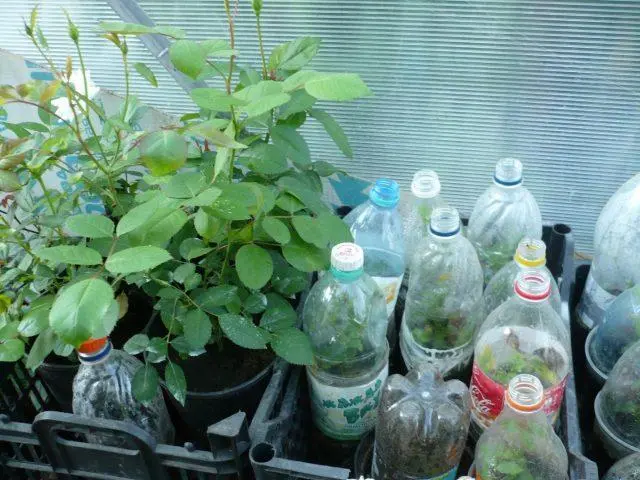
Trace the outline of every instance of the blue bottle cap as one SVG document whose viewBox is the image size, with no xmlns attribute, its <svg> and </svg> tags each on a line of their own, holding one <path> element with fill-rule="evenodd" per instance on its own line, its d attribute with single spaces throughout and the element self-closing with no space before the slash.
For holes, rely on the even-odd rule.
<svg viewBox="0 0 640 480">
<path fill-rule="evenodd" d="M 399 186 L 394 180 L 388 179 L 377 179 L 369 195 L 370 199 L 375 205 L 386 208 L 391 208 L 396 206 L 399 200 Z"/>
</svg>

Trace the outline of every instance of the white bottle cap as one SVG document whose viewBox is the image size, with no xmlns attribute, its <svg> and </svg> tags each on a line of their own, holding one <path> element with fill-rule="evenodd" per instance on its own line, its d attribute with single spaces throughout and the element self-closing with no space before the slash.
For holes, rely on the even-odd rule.
<svg viewBox="0 0 640 480">
<path fill-rule="evenodd" d="M 522 180 L 523 165 L 518 159 L 512 158 L 505 158 L 498 161 L 495 167 L 494 179 L 498 184 L 506 186 L 514 186 L 520 184 Z"/>
<path fill-rule="evenodd" d="M 414 196 L 421 198 L 432 198 L 436 196 L 440 193 L 441 187 L 437 173 L 432 170 L 424 169 L 416 172 L 413 177 L 411 185 L 411 190 Z"/>
<path fill-rule="evenodd" d="M 333 247 L 331 253 L 331 265 L 333 269 L 344 272 L 355 271 L 361 269 L 364 263 L 364 254 L 361 247 L 354 243 L 344 242 L 346 243 L 341 243 Z"/>
</svg>

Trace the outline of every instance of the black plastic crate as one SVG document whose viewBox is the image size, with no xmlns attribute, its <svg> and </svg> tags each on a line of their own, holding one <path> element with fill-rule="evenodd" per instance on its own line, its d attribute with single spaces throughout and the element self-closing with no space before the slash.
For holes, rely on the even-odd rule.
<svg viewBox="0 0 640 480">
<path fill-rule="evenodd" d="M 323 455 L 324 445 L 320 444 L 311 420 L 306 387 L 306 376 L 303 368 L 282 363 L 278 365 L 250 427 L 252 446 L 249 456 L 257 480 L 278 480 L 288 478 L 325 479 L 346 479 L 366 474 L 361 465 L 355 469 L 353 459 L 357 446 L 353 446 L 350 455 Z M 571 480 L 598 480 L 598 472 L 596 464 L 585 456 L 576 393 L 575 375 L 569 374 L 561 414 L 559 433 L 568 451 Z M 562 301 L 562 317 L 569 326 L 572 308 L 570 301 L 574 277 L 574 244 L 570 227 L 562 224 L 544 226 L 543 239 L 547 246 L 547 265 L 558 282 Z M 471 462 L 472 449 L 468 448 L 460 466 L 459 475 L 463 475 Z M 395 320 L 400 320 L 402 306 L 400 297 Z M 366 456 L 366 445 L 358 453 L 359 457 Z M 575 345 L 571 344 L 575 358 Z"/>
</svg>

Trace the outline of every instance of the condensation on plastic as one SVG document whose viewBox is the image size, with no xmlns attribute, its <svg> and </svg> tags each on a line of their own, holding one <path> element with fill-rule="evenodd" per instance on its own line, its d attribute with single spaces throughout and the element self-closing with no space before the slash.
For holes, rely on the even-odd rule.
<svg viewBox="0 0 640 480">
<path fill-rule="evenodd" d="M 505 408 L 492 425 L 481 436 L 476 446 L 475 462 L 478 478 L 485 480 L 514 480 L 525 479 L 566 480 L 568 470 L 568 457 L 562 441 L 555 433 L 542 409 L 525 413 L 515 410 L 505 403 Z"/>
<path fill-rule="evenodd" d="M 640 480 L 640 453 L 636 453 L 628 456 L 620 460 L 612 466 L 602 480 Z"/>
<path fill-rule="evenodd" d="M 138 359 L 120 350 L 112 350 L 107 359 L 100 363 L 92 364 L 81 364 L 73 383 L 73 412 L 81 416 L 113 420 L 130 421 L 150 434 L 159 443 L 172 444 L 175 432 L 165 404 L 160 386 L 157 386 L 154 398 L 147 402 L 139 402 L 133 395 L 132 383 L 135 373 L 144 365 Z M 89 441 L 112 446 L 121 446 L 118 438 L 105 434 L 90 435 Z"/>
<path fill-rule="evenodd" d="M 525 269 L 532 269 L 529 267 L 522 267 L 515 261 L 511 261 L 500 269 L 492 278 L 486 288 L 483 295 L 487 314 L 489 314 L 499 306 L 515 295 L 514 288 L 514 282 L 519 272 Z M 558 286 L 549 269 L 544 265 L 536 268 L 544 271 L 548 275 L 551 280 L 551 293 L 549 301 L 556 312 L 561 315 L 561 300 Z"/>
<path fill-rule="evenodd" d="M 473 351 L 473 336 L 484 319 L 484 308 L 482 302 L 483 279 L 482 270 L 476 253 L 470 242 L 460 234 L 446 238 L 428 234 L 418 246 L 410 269 L 411 273 L 402 324 L 400 345 L 405 362 L 409 368 L 425 361 L 432 363 L 446 376 L 464 368 L 469 361 Z"/>
<path fill-rule="evenodd" d="M 603 321 L 590 335 L 588 343 L 587 354 L 590 360 L 594 365 L 604 376 L 608 375 L 618 360 L 631 345 L 640 339 L 640 284 L 625 291 L 616 298 L 606 311 Z"/>
<path fill-rule="evenodd" d="M 579 314 L 583 323 L 590 328 L 599 325 L 603 318 L 606 307 L 595 295 L 601 289 L 610 296 L 617 296 L 623 291 L 640 282 L 640 231 L 637 227 L 640 223 L 640 174 L 633 177 L 623 184 L 609 200 L 601 212 L 596 225 L 594 237 L 594 255 L 592 264 L 589 274 L 589 280 L 595 282 L 599 288 L 596 292 L 586 287 L 579 308 Z"/>
<path fill-rule="evenodd" d="M 373 477 L 379 480 L 412 480 L 418 478 L 437 478 L 457 468 L 464 448 L 470 422 L 470 397 L 468 389 L 462 382 L 455 380 L 444 382 L 441 376 L 432 366 L 422 364 L 404 376 L 396 374 L 389 377 L 381 396 L 376 431 L 373 472 Z"/>
<path fill-rule="evenodd" d="M 612 370 L 603 388 L 596 398 L 595 410 L 597 429 L 607 452 L 612 458 L 617 459 L 640 450 L 640 342 L 636 342 L 622 355 Z"/>
<path fill-rule="evenodd" d="M 539 208 L 533 195 L 521 184 L 514 186 L 505 186 L 494 183 L 477 200 L 469 220 L 467 235 L 476 248 L 485 276 L 486 284 L 496 272 L 512 259 L 520 240 L 525 237 L 540 239 L 542 235 L 542 220 Z"/>
</svg>

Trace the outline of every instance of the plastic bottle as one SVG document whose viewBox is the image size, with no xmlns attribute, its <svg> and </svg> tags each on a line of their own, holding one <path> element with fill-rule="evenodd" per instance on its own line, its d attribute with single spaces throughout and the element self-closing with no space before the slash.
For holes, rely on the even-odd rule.
<svg viewBox="0 0 640 480">
<path fill-rule="evenodd" d="M 564 446 L 549 423 L 543 410 L 545 399 L 542 383 L 534 375 L 522 374 L 512 379 L 509 383 L 505 398 L 503 411 L 489 429 L 482 434 L 476 446 L 475 458 L 477 478 L 484 480 L 566 480 L 568 470 L 568 457 Z"/>
<path fill-rule="evenodd" d="M 400 335 L 400 344 L 403 358 L 408 368 L 425 361 L 434 365 L 446 377 L 460 374 L 469 363 L 473 352 L 473 336 L 484 319 L 484 311 L 482 297 L 483 280 L 482 271 L 476 252 L 470 242 L 460 234 L 460 219 L 457 210 L 451 207 L 443 207 L 435 210 L 431 216 L 429 234 L 418 246 L 411 267 L 411 273 Z"/>
<path fill-rule="evenodd" d="M 468 389 L 461 381 L 455 380 L 444 382 L 438 371 L 428 364 L 421 364 L 404 376 L 396 374 L 389 377 L 382 392 L 375 435 L 372 475 L 376 480 L 455 479 L 459 462 L 465 446 L 470 420 L 470 397 Z"/>
<path fill-rule="evenodd" d="M 518 272 L 514 286 L 516 295 L 500 306 L 489 315 L 478 332 L 470 388 L 473 403 L 472 418 L 475 425 L 481 429 L 488 427 L 502 410 L 505 390 L 510 380 L 518 374 L 533 374 L 543 383 L 545 400 L 544 411 L 554 423 L 562 402 L 567 376 L 571 367 L 569 333 L 561 319 L 549 303 L 550 289 L 550 276 L 541 270 Z"/>
<path fill-rule="evenodd" d="M 621 292 L 640 282 L 640 257 L 637 253 L 640 249 L 640 231 L 637 227 L 640 223 L 640 173 L 623 184 L 609 200 L 601 212 L 596 225 L 594 237 L 594 256 L 582 297 L 577 310 L 578 319 L 586 328 L 590 329 L 600 324 L 607 308 Z"/>
<path fill-rule="evenodd" d="M 383 291 L 386 301 L 388 319 L 392 317 L 405 270 L 405 262 L 404 243 L 401 218 L 396 207 L 399 200 L 399 187 L 395 181 L 387 179 L 378 179 L 370 192 L 368 201 L 354 209 L 344 220 L 350 228 L 355 243 L 363 248 L 365 259 L 364 271 L 373 278 Z"/>
<path fill-rule="evenodd" d="M 109 339 L 106 337 L 85 342 L 77 350 L 81 364 L 73 382 L 73 399 L 72 403 L 73 413 L 87 417 L 131 422 L 147 432 L 159 443 L 173 444 L 174 432 L 159 384 L 152 399 L 145 402 L 138 401 L 133 395 L 133 380 L 137 371 L 144 366 L 142 362 L 125 352 L 113 349 Z M 111 434 L 96 434 L 90 436 L 90 441 L 104 445 L 121 446 L 122 440 Z"/>
<path fill-rule="evenodd" d="M 515 295 L 513 286 L 518 272 L 529 269 L 534 270 L 540 269 L 547 273 L 551 282 L 551 295 L 549 301 L 556 312 L 561 316 L 561 300 L 559 290 L 556 282 L 551 273 L 546 266 L 546 245 L 542 240 L 530 238 L 525 238 L 519 243 L 512 262 L 510 262 L 500 269 L 493 277 L 485 289 L 484 296 L 486 311 L 490 313 L 507 300 Z"/>
<path fill-rule="evenodd" d="M 363 270 L 364 256 L 362 248 L 352 243 L 343 243 L 333 247 L 331 255 L 331 270 L 313 286 L 304 305 L 303 314 L 304 329 L 310 336 L 314 357 L 314 365 L 307 368 L 307 372 L 314 422 L 321 432 L 335 440 L 357 440 L 375 425 L 377 409 L 381 388 L 388 375 L 388 347 L 386 339 L 387 321 L 385 299 L 377 284 Z"/>
<path fill-rule="evenodd" d="M 522 238 L 526 237 L 539 239 L 542 235 L 542 221 L 539 208 L 534 197 L 522 184 L 522 164 L 518 159 L 504 158 L 495 165 L 494 182 L 478 199 L 469 220 L 468 237 L 475 246 L 485 274 L 486 284 L 496 272 L 512 259 L 518 245 Z"/>
<path fill-rule="evenodd" d="M 425 169 L 417 171 L 414 175 L 411 185 L 411 191 L 412 195 L 407 203 L 406 214 L 402 215 L 405 247 L 405 263 L 407 267 L 411 266 L 413 255 L 417 246 L 428 233 L 430 219 L 433 211 L 437 208 L 446 206 L 446 203 L 440 195 L 441 186 L 437 173 L 432 170 Z"/>
<path fill-rule="evenodd" d="M 640 480 L 640 453 L 636 453 L 628 456 L 615 463 L 609 470 L 604 477 L 603 480 Z"/>
</svg>

